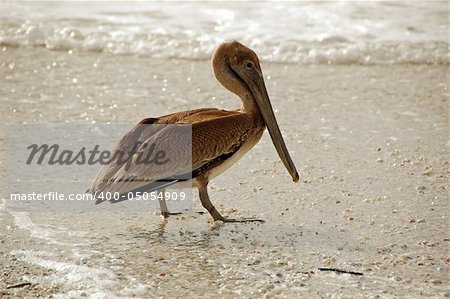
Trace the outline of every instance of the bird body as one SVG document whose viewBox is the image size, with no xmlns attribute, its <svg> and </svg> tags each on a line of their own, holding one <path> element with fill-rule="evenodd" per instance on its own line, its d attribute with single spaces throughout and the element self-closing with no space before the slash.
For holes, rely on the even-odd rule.
<svg viewBox="0 0 450 299">
<path fill-rule="evenodd" d="M 235 220 L 222 217 L 209 200 L 207 189 L 208 182 L 228 169 L 250 150 L 260 139 L 266 127 L 267 127 L 280 157 L 290 173 L 294 181 L 298 181 L 298 174 L 290 157 L 279 129 L 267 94 L 258 58 L 253 51 L 236 41 L 222 43 L 213 55 L 212 63 L 215 76 L 223 86 L 240 97 L 243 105 L 239 110 L 229 111 L 212 108 L 205 108 L 179 112 L 155 118 L 148 118 L 143 120 L 122 138 L 112 154 L 125 153 L 121 162 L 110 163 L 102 168 L 92 184 L 89 192 L 96 194 L 104 192 L 117 192 L 121 194 L 138 190 L 148 192 L 161 189 L 172 185 L 179 187 L 189 185 L 198 188 L 201 202 L 215 220 L 234 222 Z M 166 159 L 167 163 L 160 165 L 137 164 L 138 158 L 147 155 L 154 144 L 158 144 L 158 148 L 174 159 Z M 163 215 L 169 215 L 165 203 L 160 202 Z M 103 201 L 97 199 L 97 204 Z"/>
</svg>

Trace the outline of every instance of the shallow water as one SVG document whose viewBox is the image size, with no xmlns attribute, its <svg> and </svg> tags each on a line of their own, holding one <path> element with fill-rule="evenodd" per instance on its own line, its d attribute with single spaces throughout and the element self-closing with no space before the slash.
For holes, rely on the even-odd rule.
<svg viewBox="0 0 450 299">
<path fill-rule="evenodd" d="M 238 108 L 241 101 L 218 84 L 212 74 L 208 60 L 214 47 L 223 39 L 234 37 L 252 46 L 263 57 L 262 66 L 268 91 L 287 145 L 300 172 L 301 182 L 294 185 L 278 158 L 267 133 L 241 161 L 210 184 L 210 198 L 224 215 L 235 217 L 255 216 L 267 221 L 262 224 L 213 224 L 194 195 L 192 210 L 165 222 L 152 212 L 128 213 L 100 205 L 88 213 L 21 213 L 10 211 L 0 204 L 0 257 L 3 276 L 0 282 L 0 297 L 106 298 L 117 297 L 248 297 L 312 298 L 397 297 L 432 298 L 449 297 L 448 226 L 449 155 L 447 2 L 340 2 L 264 3 L 257 9 L 249 9 L 251 3 L 221 5 L 213 3 L 157 4 L 151 2 L 102 4 L 66 3 L 2 2 L 0 12 L 0 105 L 2 140 L 8 125 L 45 123 L 114 126 L 118 124 L 132 125 L 144 118 L 200 107 Z M 361 272 L 362 276 L 320 271 L 319 266 Z M 5 184 L 5 142 L 1 140 L 1 181 Z M 287 13 L 290 17 L 272 21 L 279 10 Z M 82 188 L 87 188 L 91 177 L 85 177 Z M 177 206 L 169 203 L 170 211 L 179 211 Z M 193 19 L 180 17 L 190 11 Z M 11 287 L 24 282 L 31 284 L 21 287 Z M 199 20 L 192 29 L 192 19 Z"/>
<path fill-rule="evenodd" d="M 156 296 L 285 297 L 354 297 L 356 289 L 360 297 L 440 297 L 447 294 L 448 258 L 448 161 L 447 68 L 439 66 L 299 66 L 263 63 L 267 86 L 289 149 L 300 170 L 301 183 L 293 184 L 278 159 L 269 138 L 265 135 L 260 143 L 235 166 L 211 183 L 210 197 L 221 212 L 232 217 L 256 216 L 267 221 L 263 224 L 210 224 L 198 201 L 194 200 L 192 211 L 164 222 L 155 213 L 123 213 L 96 206 L 92 213 L 22 213 L 1 211 L 4 278 L 5 287 L 28 281 L 32 286 L 3 291 L 5 296 L 37 296 L 109 298 L 113 296 Z M 4 73 L 1 113 L 7 123 L 65 122 L 72 123 L 135 123 L 142 118 L 201 106 L 236 108 L 240 101 L 220 87 L 211 74 L 209 63 L 205 61 L 172 60 L 96 53 L 71 53 L 8 48 L 1 55 Z M 362 272 L 363 276 L 319 271 L 319 266 Z M 177 211 L 177 206 L 168 204 L 171 211 Z"/>
</svg>

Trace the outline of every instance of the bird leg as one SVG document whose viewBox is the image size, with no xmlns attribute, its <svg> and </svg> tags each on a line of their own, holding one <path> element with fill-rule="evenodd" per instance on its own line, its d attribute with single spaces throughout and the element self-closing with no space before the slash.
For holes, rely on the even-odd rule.
<svg viewBox="0 0 450 299">
<path fill-rule="evenodd" d="M 207 192 L 207 186 L 203 186 L 199 188 L 199 194 L 200 200 L 203 206 L 210 214 L 213 217 L 214 221 L 221 220 L 219 221 L 224 221 L 225 219 L 217 210 L 210 201 L 209 196 Z"/>
<path fill-rule="evenodd" d="M 264 220 L 253 218 L 246 218 L 236 219 L 226 218 L 221 215 L 213 205 L 210 200 L 209 197 L 207 190 L 207 185 L 199 187 L 199 194 L 200 200 L 203 206 L 210 214 L 213 217 L 214 221 L 231 222 L 264 222 Z"/>
<path fill-rule="evenodd" d="M 164 188 L 162 189 L 157 190 L 157 198 L 159 202 L 160 205 L 161 215 L 164 219 L 168 218 L 171 215 L 179 215 L 182 213 L 173 213 L 169 212 L 166 202 L 165 197 L 165 190 Z"/>
</svg>

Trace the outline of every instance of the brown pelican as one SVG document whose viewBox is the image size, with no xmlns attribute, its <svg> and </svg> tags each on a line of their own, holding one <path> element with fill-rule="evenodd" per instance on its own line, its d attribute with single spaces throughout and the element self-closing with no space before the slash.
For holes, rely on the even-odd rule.
<svg viewBox="0 0 450 299">
<path fill-rule="evenodd" d="M 232 111 L 227 111 L 214 108 L 207 108 L 185 111 L 155 118 L 144 119 L 133 129 L 124 136 L 112 153 L 128 152 L 121 163 L 111 163 L 103 167 L 91 185 L 89 192 L 96 194 L 104 192 L 114 192 L 122 194 L 138 190 L 148 192 L 165 188 L 171 185 L 179 185 L 187 181 L 199 190 L 199 197 L 203 206 L 215 220 L 227 222 L 258 221 L 257 219 L 232 219 L 223 217 L 210 201 L 207 190 L 208 182 L 226 170 L 237 161 L 259 141 L 266 126 L 280 158 L 295 182 L 299 181 L 299 176 L 287 149 L 277 123 L 265 85 L 258 57 L 252 50 L 236 41 L 226 41 L 219 46 L 212 57 L 212 66 L 215 77 L 225 88 L 241 98 L 242 108 Z M 173 157 L 181 157 L 168 165 L 160 166 L 131 163 L 125 166 L 126 161 L 136 160 L 139 153 L 145 151 L 144 145 L 154 144 L 162 140 L 167 145 L 164 149 Z M 189 144 L 191 148 L 181 145 L 183 137 L 182 130 L 175 130 L 169 125 L 188 125 L 192 130 Z M 161 212 L 164 217 L 170 216 L 164 198 L 160 202 Z M 189 179 L 183 179 L 181 175 L 185 174 L 188 168 Z M 131 150 L 138 141 L 140 145 Z M 97 199 L 99 204 L 103 199 Z"/>
</svg>

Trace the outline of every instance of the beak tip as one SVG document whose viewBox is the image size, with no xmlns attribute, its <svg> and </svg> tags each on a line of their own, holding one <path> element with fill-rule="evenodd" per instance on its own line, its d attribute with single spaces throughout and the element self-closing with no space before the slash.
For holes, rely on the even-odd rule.
<svg viewBox="0 0 450 299">
<path fill-rule="evenodd" d="M 296 183 L 299 181 L 299 175 L 296 171 L 295 174 L 293 176 L 293 182 Z"/>
</svg>

